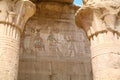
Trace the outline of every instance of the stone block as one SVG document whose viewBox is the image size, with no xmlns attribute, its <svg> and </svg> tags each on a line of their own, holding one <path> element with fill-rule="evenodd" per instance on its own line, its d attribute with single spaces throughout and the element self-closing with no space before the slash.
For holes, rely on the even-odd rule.
<svg viewBox="0 0 120 80">
<path fill-rule="evenodd" d="M 71 75 L 71 80 L 86 80 L 86 79 L 85 75 Z"/>
<path fill-rule="evenodd" d="M 19 72 L 22 73 L 20 72 L 25 73 L 34 73 L 35 72 L 34 63 L 33 61 L 20 61 L 19 65 L 20 63 L 19 68 Z"/>
<path fill-rule="evenodd" d="M 54 74 L 56 75 L 52 75 L 52 80 L 70 80 L 70 76 L 69 75 L 59 74 Z"/>
<path fill-rule="evenodd" d="M 36 61 L 38 62 L 34 62 L 34 68 L 36 73 L 47 74 L 47 75 L 51 75 L 51 63 L 43 61 Z"/>
</svg>

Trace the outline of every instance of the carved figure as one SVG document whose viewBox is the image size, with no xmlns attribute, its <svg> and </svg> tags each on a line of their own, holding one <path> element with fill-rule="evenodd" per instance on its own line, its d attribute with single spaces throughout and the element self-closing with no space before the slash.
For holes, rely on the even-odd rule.
<svg viewBox="0 0 120 80">
<path fill-rule="evenodd" d="M 69 42 L 68 48 L 68 52 L 67 54 L 66 52 L 67 56 L 72 57 L 74 57 L 76 53 L 74 44 L 72 43 L 74 42 Z"/>
<path fill-rule="evenodd" d="M 67 47 L 66 45 L 67 50 L 65 54 L 66 57 L 74 57 L 76 53 L 75 47 L 72 39 L 72 36 L 68 36 L 70 35 L 66 36 L 64 37 L 66 42 Z"/>
<path fill-rule="evenodd" d="M 38 30 L 35 35 L 34 41 L 34 45 L 36 49 L 37 47 L 40 51 L 41 50 L 45 51 L 45 47 L 43 41 L 43 40 L 40 35 L 40 32 Z"/>
<path fill-rule="evenodd" d="M 54 32 L 50 32 L 50 33 L 47 39 L 49 43 L 49 49 L 53 51 L 58 52 L 58 55 L 61 56 L 62 55 L 58 45 L 60 44 L 56 38 L 55 37 L 53 33 Z"/>
</svg>

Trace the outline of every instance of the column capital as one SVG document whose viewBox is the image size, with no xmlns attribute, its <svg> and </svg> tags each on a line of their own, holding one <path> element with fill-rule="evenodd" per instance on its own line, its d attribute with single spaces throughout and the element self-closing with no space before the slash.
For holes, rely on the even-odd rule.
<svg viewBox="0 0 120 80">
<path fill-rule="evenodd" d="M 102 1 L 98 3 L 95 3 L 84 5 L 80 8 L 76 14 L 75 18 L 77 26 L 83 28 L 87 34 L 87 35 L 90 39 L 93 35 L 99 35 L 97 34 L 109 31 L 116 33 L 119 35 L 120 35 L 120 5 L 119 5 L 120 3 L 119 3 L 115 1 Z"/>
<path fill-rule="evenodd" d="M 25 24 L 28 19 L 35 13 L 36 9 L 35 5 L 30 1 L 28 0 L 3 0 L 1 1 L 0 2 L 0 24 L 8 24 L 18 28 L 20 31 L 23 31 L 24 27 Z"/>
<path fill-rule="evenodd" d="M 85 0 L 90 2 L 83 3 L 85 4 L 80 8 L 76 14 L 75 18 L 77 26 L 83 28 L 87 35 L 90 41 L 91 45 L 91 58 L 92 66 L 93 76 L 93 80 L 119 80 L 120 78 L 120 73 L 119 75 L 120 70 L 119 63 L 120 63 L 119 58 L 120 60 L 120 43 L 119 45 L 120 41 L 120 0 Z"/>
<path fill-rule="evenodd" d="M 83 0 L 83 4 L 86 5 L 90 5 L 98 3 L 102 3 L 100 2 L 105 3 L 112 3 L 117 2 L 115 3 L 120 3 L 120 1 L 118 0 Z"/>
</svg>

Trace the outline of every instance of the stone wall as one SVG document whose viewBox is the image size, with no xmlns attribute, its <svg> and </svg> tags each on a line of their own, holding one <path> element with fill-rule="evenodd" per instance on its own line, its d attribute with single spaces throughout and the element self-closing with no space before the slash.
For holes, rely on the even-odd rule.
<svg viewBox="0 0 120 80">
<path fill-rule="evenodd" d="M 92 75 L 90 59 L 90 55 L 89 44 L 83 31 L 80 29 L 76 27 L 75 22 L 74 15 L 79 7 L 72 4 L 59 3 L 55 2 L 38 2 L 40 3 L 36 3 L 37 7 L 37 9 L 36 13 L 28 22 L 26 26 L 26 28 L 22 36 L 21 43 L 20 56 L 19 73 L 18 80 L 92 80 Z"/>
<path fill-rule="evenodd" d="M 74 0 L 31 0 L 29 1 L 38 2 L 54 2 L 67 3 L 72 4 Z"/>
</svg>

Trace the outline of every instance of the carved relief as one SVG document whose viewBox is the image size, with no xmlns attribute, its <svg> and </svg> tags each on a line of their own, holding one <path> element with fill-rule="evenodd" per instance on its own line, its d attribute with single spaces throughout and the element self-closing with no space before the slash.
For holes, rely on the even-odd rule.
<svg viewBox="0 0 120 80">
<path fill-rule="evenodd" d="M 66 47 L 64 47 L 68 50 L 65 52 L 64 51 L 64 56 L 67 57 L 75 57 L 76 52 L 74 44 L 74 40 L 72 35 L 66 35 L 64 38 Z"/>
<path fill-rule="evenodd" d="M 30 74 L 31 79 L 41 79 L 45 80 L 48 75 L 48 78 L 50 74 L 50 79 L 56 79 L 54 75 L 55 74 L 62 75 L 57 77 L 59 79 L 66 79 L 64 76 L 68 75 L 69 78 L 71 76 L 70 80 L 71 79 L 79 79 L 84 80 L 85 77 L 88 77 L 88 78 L 85 79 L 89 79 L 89 71 L 88 72 L 84 71 L 84 62 L 81 53 L 83 54 L 84 48 L 84 43 L 85 43 L 79 34 L 80 33 L 84 33 L 80 31 L 79 32 L 76 30 L 79 30 L 74 23 L 74 9 L 72 9 L 71 5 L 64 3 L 66 4 L 61 4 L 60 2 L 60 10 L 57 10 L 62 12 L 56 12 L 57 7 L 57 4 L 59 7 L 59 3 L 45 2 L 44 5 L 42 2 L 38 3 L 37 4 L 37 12 L 35 16 L 31 18 L 26 27 L 28 27 L 25 32 L 26 43 L 25 41 L 24 44 L 29 44 L 28 49 L 28 51 L 31 51 L 31 53 L 32 54 L 26 54 L 30 52 L 25 52 L 26 50 L 23 51 L 26 56 L 23 55 L 24 58 L 20 60 L 22 61 L 20 62 L 24 62 L 20 64 L 24 67 L 19 68 L 21 69 L 20 72 L 22 72 L 20 76 L 23 79 L 27 79 L 25 78 L 24 77 L 24 73 L 29 74 Z M 50 3 L 49 10 L 44 7 L 45 6 L 49 5 Z M 44 51 L 43 46 L 40 45 L 43 44 L 45 49 Z M 88 58 L 85 58 L 85 60 L 89 61 L 88 60 Z M 33 66 L 34 67 L 29 67 L 29 65 Z M 57 67 L 60 65 L 59 70 Z M 42 74 L 44 77 L 41 78 Z M 81 76 L 82 74 L 86 76 Z M 55 7 L 55 10 L 54 10 L 54 6 Z M 35 75 L 32 74 L 35 73 Z M 54 5 L 54 3 L 55 3 L 55 6 Z M 51 15 L 46 15 L 49 14 Z M 38 32 L 36 31 L 39 30 Z M 65 74 L 60 74 L 63 73 Z M 60 77 L 62 77 L 63 75 L 63 78 Z M 44 17 L 43 15 L 44 13 Z"/>
<path fill-rule="evenodd" d="M 51 30 L 47 38 L 49 49 L 50 51 L 55 52 L 56 52 L 58 56 L 62 56 L 62 52 L 61 52 L 59 44 L 60 45 L 61 44 L 58 39 L 58 36 L 55 36 L 55 33 L 52 31 Z"/>
<path fill-rule="evenodd" d="M 66 29 L 66 28 L 57 27 L 57 28 L 51 25 L 47 26 L 49 25 L 37 25 L 33 28 L 34 25 L 30 25 L 29 28 L 26 28 L 25 35 L 26 35 L 24 39 L 26 39 L 24 43 L 25 51 L 28 51 L 25 53 L 32 53 L 30 52 L 38 54 L 42 56 L 42 55 L 47 56 L 57 56 L 61 57 L 74 58 L 78 56 L 79 54 L 83 52 L 82 48 L 81 47 L 80 41 L 82 41 L 83 35 L 80 36 L 79 33 L 81 34 L 81 31 L 76 30 L 76 32 L 73 30 L 72 32 L 68 30 L 67 32 Z M 37 24 L 39 23 L 34 23 Z M 80 48 L 82 49 L 77 49 Z M 70 30 L 72 30 L 71 28 Z M 28 49 L 27 47 L 28 45 Z"/>
<path fill-rule="evenodd" d="M 44 50 L 45 52 L 45 47 L 42 37 L 40 35 L 40 30 L 36 30 L 34 40 L 34 47 L 39 49 L 40 50 Z"/>
</svg>

